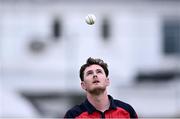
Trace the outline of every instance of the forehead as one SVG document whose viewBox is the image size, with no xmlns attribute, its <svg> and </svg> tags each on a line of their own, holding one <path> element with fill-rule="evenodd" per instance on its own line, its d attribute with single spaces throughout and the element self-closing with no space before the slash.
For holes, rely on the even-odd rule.
<svg viewBox="0 0 180 119">
<path fill-rule="evenodd" d="M 86 72 L 90 70 L 94 70 L 99 69 L 103 70 L 103 68 L 99 65 L 94 64 L 89 66 L 83 71 Z"/>
</svg>

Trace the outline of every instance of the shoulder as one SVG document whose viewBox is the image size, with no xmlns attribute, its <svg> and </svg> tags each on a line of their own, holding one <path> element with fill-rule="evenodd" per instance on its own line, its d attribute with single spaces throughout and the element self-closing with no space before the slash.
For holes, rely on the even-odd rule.
<svg viewBox="0 0 180 119">
<path fill-rule="evenodd" d="M 118 100 L 114 100 L 115 105 L 120 108 L 122 108 L 128 112 L 129 112 L 129 113 L 132 119 L 133 118 L 137 118 L 137 115 L 133 107 L 129 104 L 125 102 Z"/>
<path fill-rule="evenodd" d="M 77 105 L 67 111 L 64 117 L 65 118 L 74 118 L 78 116 L 85 111 L 86 111 L 85 106 L 84 108 L 83 104 L 79 105 Z"/>
<path fill-rule="evenodd" d="M 117 107 L 122 107 L 126 109 L 129 109 L 133 107 L 129 104 L 125 102 L 118 100 L 115 99 L 114 102 Z"/>
</svg>

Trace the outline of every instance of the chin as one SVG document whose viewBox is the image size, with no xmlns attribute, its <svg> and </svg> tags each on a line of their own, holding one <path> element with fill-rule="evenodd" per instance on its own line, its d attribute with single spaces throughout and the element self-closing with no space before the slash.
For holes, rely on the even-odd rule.
<svg viewBox="0 0 180 119">
<path fill-rule="evenodd" d="M 103 93 L 106 89 L 107 88 L 103 87 L 98 86 L 88 91 L 89 93 L 98 95 L 99 94 Z"/>
</svg>

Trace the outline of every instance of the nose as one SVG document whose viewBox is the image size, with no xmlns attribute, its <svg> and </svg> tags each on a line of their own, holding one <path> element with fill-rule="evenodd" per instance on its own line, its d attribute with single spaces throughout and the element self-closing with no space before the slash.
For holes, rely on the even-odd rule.
<svg viewBox="0 0 180 119">
<path fill-rule="evenodd" d="M 97 78 L 97 74 L 95 73 L 94 72 L 93 78 Z"/>
</svg>

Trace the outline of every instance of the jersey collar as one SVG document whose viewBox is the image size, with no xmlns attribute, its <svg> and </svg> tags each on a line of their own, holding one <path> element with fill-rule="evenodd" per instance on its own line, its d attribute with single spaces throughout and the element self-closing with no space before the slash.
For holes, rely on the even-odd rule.
<svg viewBox="0 0 180 119">
<path fill-rule="evenodd" d="M 87 98 L 84 103 L 84 105 L 90 115 L 91 114 L 94 112 L 97 112 L 99 110 L 96 110 L 96 109 L 88 100 Z M 110 101 L 110 106 L 108 110 L 112 109 L 116 109 L 116 104 L 115 106 L 114 100 L 112 96 L 108 95 L 108 97 Z"/>
</svg>

